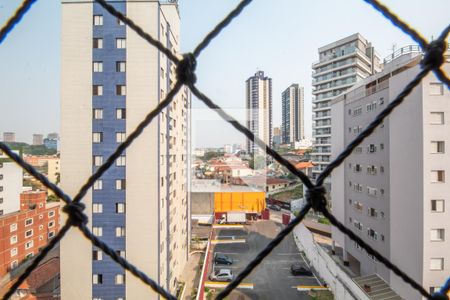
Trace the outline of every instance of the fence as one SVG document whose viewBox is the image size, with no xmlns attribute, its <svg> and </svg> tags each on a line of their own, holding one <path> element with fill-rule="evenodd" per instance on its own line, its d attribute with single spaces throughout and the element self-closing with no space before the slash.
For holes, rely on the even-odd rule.
<svg viewBox="0 0 450 300">
<path fill-rule="evenodd" d="M 327 253 L 324 249 L 315 242 L 311 233 L 303 224 L 299 224 L 293 231 L 294 239 L 299 249 L 305 252 L 305 255 L 310 259 L 310 263 L 318 273 L 325 281 L 328 285 L 333 293 L 336 299 L 351 300 L 370 300 L 367 296 L 356 284 L 347 273 L 340 268 L 337 264 Z"/>
<path fill-rule="evenodd" d="M 310 209 L 320 212 L 337 228 L 364 249 L 427 299 L 449 299 L 446 295 L 450 289 L 450 277 L 440 291 L 431 295 L 427 290 L 401 270 L 397 266 L 371 247 L 334 217 L 328 209 L 325 197 L 326 189 L 322 186 L 326 177 L 349 156 L 356 147 L 375 130 L 378 125 L 403 101 L 428 73 L 433 72 L 450 90 L 450 80 L 440 67 L 445 62 L 444 53 L 447 47 L 446 38 L 450 31 L 450 25 L 445 28 L 437 40 L 429 42 L 385 6 L 376 0 L 364 0 L 393 24 L 411 37 L 424 51 L 421 70 L 417 75 L 389 105 L 375 118 L 371 124 L 352 141 L 342 153 L 323 170 L 314 183 L 303 172 L 299 171 L 279 154 L 258 138 L 252 132 L 223 110 L 197 88 L 195 71 L 197 59 L 201 53 L 220 33 L 235 18 L 250 4 L 253 0 L 242 0 L 201 42 L 192 52 L 179 57 L 166 48 L 131 20 L 116 10 L 104 0 L 93 0 L 110 13 L 123 22 L 140 36 L 163 53 L 176 65 L 177 81 L 173 88 L 161 102 L 146 117 L 95 173 L 91 175 L 73 198 L 68 195 L 16 154 L 5 143 L 0 143 L 0 149 L 32 176 L 53 192 L 67 205 L 62 210 L 68 214 L 68 219 L 60 231 L 34 259 L 30 265 L 2 298 L 7 299 L 14 294 L 17 289 L 48 253 L 64 236 L 71 227 L 77 227 L 83 235 L 120 265 L 153 289 L 157 293 L 168 299 L 177 299 L 127 260 L 117 255 L 115 251 L 93 234 L 87 226 L 87 217 L 83 212 L 85 206 L 81 201 L 97 179 L 101 177 L 115 161 L 133 142 L 161 111 L 170 104 L 175 96 L 185 84 L 196 97 L 210 108 L 216 111 L 220 116 L 262 149 L 301 180 L 307 189 L 306 194 L 307 204 L 303 207 L 298 216 L 275 237 L 215 299 L 223 299 L 232 292 L 255 267 L 301 222 Z M 8 35 L 37 0 L 25 0 L 15 13 L 0 30 L 0 44 L 5 41 Z"/>
</svg>

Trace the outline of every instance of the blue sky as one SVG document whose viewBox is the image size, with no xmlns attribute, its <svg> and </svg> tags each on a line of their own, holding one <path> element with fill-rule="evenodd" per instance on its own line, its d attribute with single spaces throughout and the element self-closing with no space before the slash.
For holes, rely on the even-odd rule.
<svg viewBox="0 0 450 300">
<path fill-rule="evenodd" d="M 318 59 L 317 48 L 358 31 L 373 44 L 382 58 L 390 54 L 393 43 L 400 47 L 414 43 L 411 39 L 385 19 L 362 0 L 347 0 L 343 1 L 323 0 L 310 1 L 290 0 L 277 1 L 269 0 L 254 0 L 244 11 L 202 54 L 198 61 L 197 74 L 199 88 L 241 120 L 245 106 L 245 80 L 258 70 L 262 70 L 273 79 L 274 125 L 278 126 L 281 121 L 281 91 L 292 83 L 298 83 L 305 87 L 305 121 L 307 135 L 311 134 L 311 64 Z M 60 15 L 60 3 L 55 0 L 39 0 L 0 47 L 0 80 L 1 84 L 0 103 L 0 132 L 16 131 L 18 140 L 30 142 L 32 133 L 45 133 L 59 131 Z M 193 49 L 196 45 L 239 1 L 232 0 L 212 1 L 200 0 L 180 0 L 180 7 L 182 36 L 182 51 L 187 52 Z M 430 40 L 432 34 L 436 37 L 449 22 L 450 0 L 392 0 L 383 2 Z M 195 144 L 199 146 L 221 145 L 225 143 L 241 143 L 245 140 L 229 126 L 215 117 L 213 113 L 206 113 L 201 104 L 194 100 L 194 116 L 194 128 Z M 0 0 L 0 23 L 4 23 L 22 1 L 16 0 Z"/>
</svg>

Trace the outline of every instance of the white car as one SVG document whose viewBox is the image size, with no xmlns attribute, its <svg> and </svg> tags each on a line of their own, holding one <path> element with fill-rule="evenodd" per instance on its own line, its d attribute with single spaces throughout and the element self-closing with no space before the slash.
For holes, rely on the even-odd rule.
<svg viewBox="0 0 450 300">
<path fill-rule="evenodd" d="M 216 272 L 211 273 L 210 277 L 209 275 L 210 280 L 215 281 L 222 281 L 229 282 L 233 280 L 233 275 L 231 270 L 229 269 L 221 269 Z"/>
</svg>

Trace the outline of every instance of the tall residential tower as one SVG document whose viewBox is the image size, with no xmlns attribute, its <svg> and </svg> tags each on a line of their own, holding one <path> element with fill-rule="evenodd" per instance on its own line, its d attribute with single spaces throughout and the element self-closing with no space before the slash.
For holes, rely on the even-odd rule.
<svg viewBox="0 0 450 300">
<path fill-rule="evenodd" d="M 312 125 L 314 149 L 312 154 L 312 159 L 315 165 L 313 172 L 313 176 L 317 176 L 327 165 L 330 161 L 331 149 L 331 133 L 332 135 L 330 104 L 332 99 L 352 86 L 357 82 L 371 75 L 380 71 L 379 57 L 377 56 L 373 47 L 367 40 L 358 33 L 352 35 L 329 44 L 318 49 L 319 57 L 319 61 L 312 64 L 313 72 L 313 127 Z"/>
<path fill-rule="evenodd" d="M 272 145 L 272 79 L 264 75 L 264 71 L 258 71 L 246 81 L 246 97 L 247 119 L 247 126 L 254 134 L 254 135 L 262 140 L 268 145 Z M 248 153 L 253 154 L 263 153 L 264 151 L 257 146 L 253 141 L 247 140 L 247 149 Z"/>
<path fill-rule="evenodd" d="M 298 84 L 291 84 L 282 94 L 282 127 L 281 125 L 282 133 L 282 143 L 285 144 L 297 142 L 304 138 L 304 88 L 299 86 Z"/>
<path fill-rule="evenodd" d="M 62 9 L 61 152 L 61 187 L 70 195 L 75 195 L 87 178 L 101 166 L 116 148 L 158 104 L 169 92 L 176 80 L 175 65 L 164 55 L 96 3 L 80 0 L 62 0 Z M 190 229 L 190 214 L 188 186 L 188 149 L 190 94 L 184 89 L 175 97 L 173 101 L 143 132 L 104 175 L 98 180 L 83 199 L 89 219 L 88 226 L 94 234 L 164 287 L 174 293 L 188 256 Z M 158 295 L 85 239 L 78 230 L 72 228 L 61 242 L 61 298 L 66 300 L 85 299 L 117 300 L 122 299 L 159 299 Z M 180 19 L 176 1 L 141 0 L 137 1 L 113 1 L 107 2 L 138 24 L 147 32 L 173 52 L 178 53 L 180 48 Z"/>
<path fill-rule="evenodd" d="M 450 212 L 448 208 L 450 189 L 448 177 L 450 170 L 450 156 L 448 148 L 450 137 L 449 113 L 450 109 L 450 91 L 430 72 L 371 135 L 360 144 L 339 168 L 335 169 L 331 178 L 332 188 L 331 192 L 334 215 L 363 240 L 432 293 L 446 282 L 450 270 Z M 398 50 L 393 61 L 386 63 L 382 72 L 367 78 L 350 90 L 332 101 L 332 157 L 336 157 L 376 116 L 392 102 L 421 69 L 420 62 L 422 58 L 418 46 L 409 46 Z M 402 299 L 423 299 L 419 293 L 338 230 L 332 228 L 332 240 L 342 248 L 344 262 L 358 275 L 363 276 L 354 281 L 363 281 L 367 284 L 381 276 Z M 442 68 L 446 73 L 450 72 L 449 58 Z"/>
</svg>

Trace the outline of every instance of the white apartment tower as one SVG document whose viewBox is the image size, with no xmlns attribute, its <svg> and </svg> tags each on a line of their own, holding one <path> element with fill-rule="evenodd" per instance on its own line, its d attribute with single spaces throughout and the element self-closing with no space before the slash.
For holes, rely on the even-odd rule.
<svg viewBox="0 0 450 300">
<path fill-rule="evenodd" d="M 380 71 L 379 58 L 371 44 L 362 36 L 357 33 L 324 46 L 318 49 L 319 57 L 319 61 L 312 64 L 313 72 L 312 78 L 313 92 L 313 147 L 312 160 L 316 166 L 313 169 L 313 177 L 317 176 L 327 165 L 330 161 L 331 149 L 331 136 L 332 132 L 331 123 L 330 106 L 331 100 L 352 86 L 357 82 L 367 77 Z"/>
<path fill-rule="evenodd" d="M 255 75 L 246 80 L 246 98 L 247 120 L 247 126 L 254 134 L 257 137 L 263 141 L 268 145 L 272 145 L 272 79 L 264 75 L 264 71 L 257 71 Z M 247 151 L 251 154 L 262 154 L 264 151 L 251 141 L 247 139 Z"/>
<path fill-rule="evenodd" d="M 448 208 L 450 201 L 450 155 L 449 151 L 450 139 L 450 91 L 430 72 L 404 101 L 345 161 L 340 167 L 333 171 L 331 196 L 334 215 L 343 223 L 367 243 L 386 257 L 417 282 L 433 293 L 447 280 L 450 270 L 450 213 Z M 333 133 L 332 138 L 332 158 L 336 157 L 403 89 L 419 72 L 422 55 L 417 46 L 409 46 L 401 49 L 387 61 L 382 72 L 367 78 L 345 93 L 332 101 L 331 113 Z M 362 276 L 377 275 L 385 281 L 404 299 L 422 299 L 420 294 L 333 227 L 332 234 L 334 244 L 343 248 L 343 259 L 355 273 Z M 445 72 L 450 73 L 449 58 L 443 67 Z"/>
<path fill-rule="evenodd" d="M 299 86 L 298 84 L 291 84 L 286 90 L 282 92 L 282 124 L 281 128 L 282 132 L 282 143 L 287 144 L 297 142 L 304 139 L 304 88 Z"/>
<path fill-rule="evenodd" d="M 169 92 L 176 80 L 175 66 L 165 55 L 149 44 L 132 30 L 93 1 L 62 0 L 62 30 L 61 133 L 61 187 L 70 195 L 75 195 L 86 179 L 101 166 L 116 148 L 158 104 Z M 190 237 L 190 212 L 188 186 L 188 166 L 190 93 L 184 88 L 174 99 L 171 105 L 164 110 L 101 178 L 95 184 L 82 201 L 86 206 L 85 212 L 89 218 L 88 226 L 92 232 L 170 292 L 175 293 L 180 276 L 187 261 Z M 66 300 L 85 299 L 109 300 L 128 299 L 160 299 L 158 295 L 85 239 L 78 230 L 72 228 L 61 242 L 61 298 Z M 176 1 L 141 0 L 137 1 L 112 1 L 108 3 L 132 20 L 169 49 L 176 53 L 180 51 L 180 19 Z"/>
</svg>

